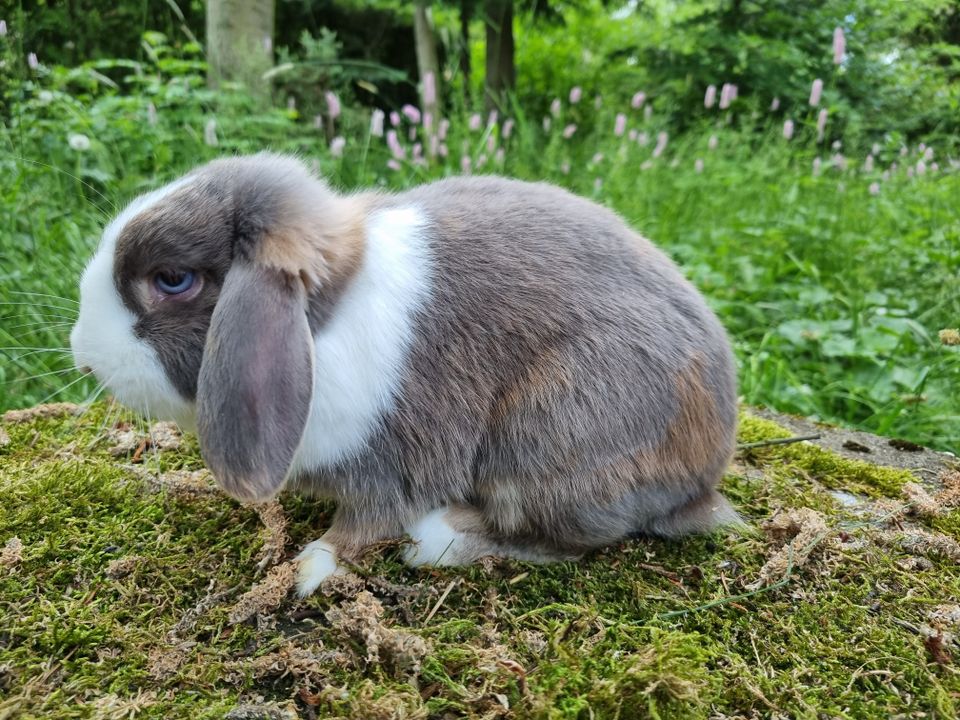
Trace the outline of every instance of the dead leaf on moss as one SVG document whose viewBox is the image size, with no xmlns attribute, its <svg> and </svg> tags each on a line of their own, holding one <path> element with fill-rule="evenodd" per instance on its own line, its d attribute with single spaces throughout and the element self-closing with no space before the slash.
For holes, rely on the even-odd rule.
<svg viewBox="0 0 960 720">
<path fill-rule="evenodd" d="M 287 596 L 295 581 L 295 565 L 292 561 L 272 567 L 264 579 L 240 597 L 229 613 L 229 623 L 236 624 L 243 622 L 256 615 L 269 614 L 278 608 L 281 603 Z"/>
<path fill-rule="evenodd" d="M 3 416 L 3 421 L 9 423 L 21 423 L 28 422 L 38 419 L 47 419 L 80 414 L 85 410 L 82 406 L 71 403 L 51 403 L 36 406 L 31 408 L 11 410 L 6 411 Z"/>
<path fill-rule="evenodd" d="M 384 609 L 380 601 L 367 591 L 360 591 L 354 601 L 346 601 L 339 606 L 332 608 L 324 614 L 333 627 L 347 637 L 362 643 L 366 649 L 366 663 L 382 662 L 398 674 L 419 674 L 422 661 L 430 649 L 426 641 L 418 635 L 405 631 L 388 627 L 382 621 Z"/>
<path fill-rule="evenodd" d="M 225 666 L 228 681 L 237 684 L 243 683 L 246 675 L 250 675 L 257 680 L 291 675 L 312 685 L 317 686 L 326 684 L 331 671 L 348 666 L 351 662 L 350 657 L 340 650 L 327 651 L 319 641 L 314 641 L 310 650 L 289 642 L 276 651 L 257 657 L 228 662 Z"/>
<path fill-rule="evenodd" d="M 885 529 L 878 532 L 876 536 L 880 543 L 899 548 L 913 554 L 935 555 L 960 563 L 960 543 L 950 537 L 940 533 L 930 531 L 917 527 L 910 527 L 901 529 Z"/>
<path fill-rule="evenodd" d="M 145 560 L 142 556 L 132 555 L 112 560 L 108 565 L 105 571 L 106 577 L 113 580 L 120 579 L 129 575 Z"/>
<path fill-rule="evenodd" d="M 823 515 L 817 511 L 809 508 L 799 508 L 779 513 L 765 523 L 762 527 L 774 541 L 790 540 L 785 545 L 770 556 L 760 571 L 756 580 L 746 585 L 748 590 L 755 590 L 782 579 L 790 569 L 802 567 L 808 560 L 812 552 L 832 534 Z"/>
<path fill-rule="evenodd" d="M 93 699 L 89 706 L 95 710 L 94 716 L 99 720 L 126 720 L 135 716 L 158 703 L 156 692 L 140 690 L 135 697 L 124 698 L 112 693 Z"/>
<path fill-rule="evenodd" d="M 175 470 L 157 474 L 137 465 L 124 466 L 147 483 L 152 490 L 157 491 L 163 490 L 176 499 L 185 500 L 192 500 L 220 496 L 221 492 L 215 482 L 212 474 L 208 469 L 193 470 Z"/>
<path fill-rule="evenodd" d="M 213 593 L 213 588 L 216 580 L 211 580 L 207 588 L 206 594 L 194 607 L 186 611 L 177 622 L 167 633 L 167 640 L 172 643 L 176 642 L 186 633 L 192 630 L 198 620 L 211 609 L 223 603 L 239 590 L 239 586 Z"/>
<path fill-rule="evenodd" d="M 905 483 L 901 490 L 903 496 L 909 505 L 912 512 L 916 515 L 923 518 L 931 518 L 942 514 L 942 505 L 932 496 L 919 483 Z"/>
<path fill-rule="evenodd" d="M 945 470 L 940 477 L 940 481 L 942 484 L 942 489 L 936 496 L 936 501 L 942 506 L 946 508 L 952 508 L 960 506 L 960 470 Z"/>
<path fill-rule="evenodd" d="M 152 449 L 160 452 L 178 450 L 182 443 L 182 436 L 176 424 L 171 422 L 159 422 L 152 425 L 147 433 L 126 427 L 115 428 L 109 431 L 108 438 L 114 445 L 108 449 L 113 457 L 118 457 L 134 453 L 133 462 L 140 462 L 142 454 L 147 450 Z"/>
<path fill-rule="evenodd" d="M 165 646 L 154 647 L 148 654 L 147 661 L 147 671 L 152 678 L 159 681 L 167 680 L 176 674 L 189 658 L 193 648 L 197 646 L 197 642 L 183 642 Z"/>
<path fill-rule="evenodd" d="M 240 704 L 225 714 L 225 720 L 299 720 L 299 713 L 290 705 L 281 706 L 275 703 Z"/>
<path fill-rule="evenodd" d="M 11 537 L 0 551 L 0 566 L 11 568 L 19 564 L 22 560 L 23 542 L 17 537 Z"/>
</svg>

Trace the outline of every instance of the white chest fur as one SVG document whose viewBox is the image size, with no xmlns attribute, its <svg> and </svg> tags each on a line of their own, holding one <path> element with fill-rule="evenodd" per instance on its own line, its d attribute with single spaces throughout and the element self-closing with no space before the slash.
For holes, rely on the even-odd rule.
<svg viewBox="0 0 960 720">
<path fill-rule="evenodd" d="M 367 240 L 362 265 L 314 343 L 314 385 L 309 419 L 291 469 L 291 474 L 328 467 L 351 458 L 363 450 L 383 417 L 392 409 L 413 335 L 415 315 L 430 293 L 430 261 L 425 218 L 417 208 L 398 208 L 373 212 L 367 223 Z"/>
</svg>

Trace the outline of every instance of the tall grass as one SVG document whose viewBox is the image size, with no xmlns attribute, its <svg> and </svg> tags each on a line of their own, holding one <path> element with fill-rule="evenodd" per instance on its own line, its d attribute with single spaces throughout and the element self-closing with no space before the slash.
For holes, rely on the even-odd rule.
<svg viewBox="0 0 960 720">
<path fill-rule="evenodd" d="M 200 63 L 177 58 L 154 36 L 150 63 L 102 62 L 74 69 L 26 68 L 9 123 L 0 133 L 0 320 L 0 409 L 54 399 L 83 400 L 94 388 L 71 371 L 66 349 L 80 273 L 106 219 L 131 197 L 217 155 L 268 149 L 299 152 L 336 186 L 400 189 L 449 174 L 492 172 L 557 183 L 614 208 L 673 257 L 708 298 L 728 328 L 737 350 L 743 399 L 960 452 L 960 348 L 942 345 L 937 331 L 960 324 L 960 171 L 945 149 L 906 145 L 894 136 L 870 139 L 870 147 L 844 148 L 842 138 L 817 139 L 817 107 L 794 119 L 794 134 L 786 140 L 781 123 L 733 103 L 693 130 L 673 139 L 646 102 L 611 106 L 585 92 L 563 95 L 546 118 L 526 116 L 519 106 L 492 118 L 458 107 L 436 141 L 412 111 L 385 117 L 383 136 L 364 109 L 345 108 L 335 121 L 299 118 L 296 109 L 257 111 L 240 92 L 211 93 L 203 88 Z"/>
</svg>

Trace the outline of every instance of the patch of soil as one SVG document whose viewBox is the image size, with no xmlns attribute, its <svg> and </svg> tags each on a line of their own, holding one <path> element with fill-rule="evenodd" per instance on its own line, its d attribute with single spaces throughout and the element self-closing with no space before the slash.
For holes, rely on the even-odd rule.
<svg viewBox="0 0 960 720">
<path fill-rule="evenodd" d="M 943 473 L 957 464 L 957 458 L 953 455 L 911 445 L 919 450 L 902 450 L 892 445 L 890 439 L 865 432 L 841 428 L 764 408 L 750 408 L 750 414 L 775 422 L 799 436 L 819 434 L 820 439 L 807 441 L 849 459 L 865 461 L 876 465 L 912 471 L 925 480 L 933 482 Z"/>
</svg>

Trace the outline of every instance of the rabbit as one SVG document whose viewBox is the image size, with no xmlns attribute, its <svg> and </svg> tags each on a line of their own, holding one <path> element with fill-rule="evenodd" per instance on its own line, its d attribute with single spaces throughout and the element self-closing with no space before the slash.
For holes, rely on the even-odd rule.
<svg viewBox="0 0 960 720">
<path fill-rule="evenodd" d="M 467 565 L 489 555 L 539 562 L 569 559 L 637 535 L 676 537 L 742 522 L 716 487 L 733 452 L 737 415 L 736 380 L 730 344 L 719 320 L 670 260 L 611 211 L 557 187 L 490 176 L 448 178 L 398 193 L 337 194 L 295 157 L 263 153 L 212 161 L 167 186 L 136 199 L 109 224 L 80 282 L 80 313 L 70 337 L 76 366 L 90 368 L 122 404 L 197 431 L 204 459 L 226 494 L 245 502 L 267 501 L 284 488 L 335 500 L 337 508 L 329 530 L 299 554 L 297 588 L 305 596 L 373 542 L 410 536 L 402 556 L 411 565 Z"/>
</svg>

